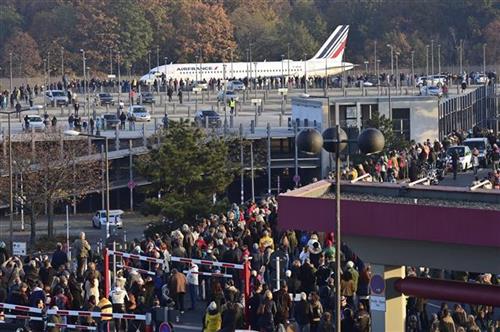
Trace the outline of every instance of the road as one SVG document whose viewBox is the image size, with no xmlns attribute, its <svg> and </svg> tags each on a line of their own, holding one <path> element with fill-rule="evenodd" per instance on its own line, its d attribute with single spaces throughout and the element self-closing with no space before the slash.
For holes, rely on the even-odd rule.
<svg viewBox="0 0 500 332">
<path fill-rule="evenodd" d="M 138 213 L 133 213 L 127 212 L 122 216 L 123 224 L 123 229 L 116 229 L 116 234 L 121 238 L 130 241 L 136 238 L 142 239 L 144 230 L 149 223 L 158 220 L 158 217 L 145 217 Z M 69 231 L 70 237 L 77 237 L 81 231 L 85 232 L 90 243 L 94 245 L 105 236 L 105 228 L 99 229 L 93 228 L 91 222 L 92 214 L 80 214 L 74 215 L 70 214 L 69 219 Z M 16 215 L 14 221 L 14 241 L 29 242 L 30 230 L 29 217 L 25 216 L 25 229 L 21 231 L 21 223 L 20 216 Z M 54 226 L 56 236 L 66 236 L 66 215 L 55 215 Z M 36 225 L 37 237 L 45 236 L 47 229 L 47 220 L 46 216 L 42 216 L 37 219 Z M 9 221 L 7 216 L 0 219 L 0 238 L 5 239 L 9 239 Z"/>
</svg>

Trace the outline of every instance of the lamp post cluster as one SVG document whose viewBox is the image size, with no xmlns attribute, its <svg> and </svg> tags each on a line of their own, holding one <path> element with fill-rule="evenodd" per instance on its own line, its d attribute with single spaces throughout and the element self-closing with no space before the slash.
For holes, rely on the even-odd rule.
<svg viewBox="0 0 500 332">
<path fill-rule="evenodd" d="M 336 218 L 335 231 L 335 263 L 336 267 L 334 283 L 335 283 L 335 296 L 336 300 L 335 309 L 335 331 L 341 331 L 341 272 L 341 230 L 340 207 L 340 180 L 341 166 L 340 154 L 347 146 L 348 141 L 346 132 L 341 129 L 339 125 L 335 127 L 326 129 L 321 135 L 316 129 L 308 128 L 301 131 L 297 137 L 296 145 L 301 152 L 314 155 L 320 153 L 322 148 L 330 153 L 334 153 L 336 158 L 335 169 L 335 214 Z M 385 141 L 383 134 L 377 129 L 373 128 L 369 128 L 362 131 L 357 140 L 359 149 L 363 154 L 368 155 L 380 152 L 384 149 Z"/>
</svg>

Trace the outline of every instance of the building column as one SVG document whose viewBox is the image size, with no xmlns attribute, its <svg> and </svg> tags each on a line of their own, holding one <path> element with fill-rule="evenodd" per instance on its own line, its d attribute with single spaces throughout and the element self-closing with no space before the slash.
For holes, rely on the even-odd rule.
<svg viewBox="0 0 500 332">
<path fill-rule="evenodd" d="M 372 265 L 372 277 L 378 275 L 383 277 L 385 284 L 385 290 L 380 294 L 376 296 L 385 298 L 385 312 L 382 307 L 378 307 L 378 311 L 371 302 L 372 326 L 372 332 L 399 331 L 405 331 L 406 307 L 406 299 L 404 295 L 396 291 L 394 287 L 394 283 L 401 278 L 405 278 L 405 270 L 404 266 L 394 266 Z M 375 296 L 373 290 L 372 291 L 371 296 L 373 301 Z"/>
<path fill-rule="evenodd" d="M 356 118 L 357 127 L 360 133 L 361 131 L 362 125 L 362 121 L 361 116 L 362 118 L 361 109 L 361 104 L 360 102 L 356 102 Z"/>
</svg>

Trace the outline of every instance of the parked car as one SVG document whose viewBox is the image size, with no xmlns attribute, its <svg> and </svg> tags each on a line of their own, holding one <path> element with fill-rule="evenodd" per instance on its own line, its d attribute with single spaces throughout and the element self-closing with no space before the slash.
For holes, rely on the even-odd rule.
<svg viewBox="0 0 500 332">
<path fill-rule="evenodd" d="M 59 106 L 63 105 L 68 106 L 69 102 L 68 97 L 65 91 L 61 90 L 49 90 L 45 92 L 45 103 L 46 105 L 56 107 L 54 106 Z"/>
<path fill-rule="evenodd" d="M 117 227 L 118 228 L 122 228 L 123 226 L 123 222 L 121 216 L 124 212 L 123 210 L 110 210 L 109 213 L 109 226 Z M 106 210 L 98 210 L 94 215 L 92 218 L 92 226 L 95 228 L 101 228 L 102 226 L 106 226 Z"/>
<path fill-rule="evenodd" d="M 227 90 L 232 91 L 241 91 L 245 90 L 246 87 L 245 87 L 244 83 L 238 80 L 233 80 L 235 81 L 229 81 L 227 86 Z"/>
<path fill-rule="evenodd" d="M 128 109 L 127 117 L 128 119 L 133 118 L 138 122 L 146 122 L 151 121 L 151 116 L 149 112 L 144 106 L 140 105 L 131 105 L 133 106 L 129 106 L 129 111 Z"/>
<path fill-rule="evenodd" d="M 479 161 L 482 166 L 485 167 L 488 165 L 488 152 L 490 151 L 491 147 L 487 138 L 483 137 L 479 137 L 477 138 L 470 138 L 466 139 L 463 143 L 463 145 L 468 146 L 471 151 L 475 148 L 477 148 L 479 152 Z"/>
<path fill-rule="evenodd" d="M 116 114 L 105 114 L 102 116 L 103 124 L 105 129 L 114 129 L 120 125 L 120 120 L 117 116 Z"/>
<path fill-rule="evenodd" d="M 446 75 L 430 75 L 428 76 L 422 76 L 417 78 L 416 83 L 416 87 L 421 87 L 427 85 L 432 85 L 441 86 L 447 83 L 447 79 L 448 79 Z"/>
<path fill-rule="evenodd" d="M 425 96 L 436 96 L 441 97 L 443 94 L 442 90 L 440 87 L 434 86 L 422 86 L 420 90 L 420 95 Z"/>
<path fill-rule="evenodd" d="M 150 92 L 142 92 L 141 95 L 142 100 L 142 104 L 153 104 L 155 103 L 155 99 L 153 94 Z"/>
<path fill-rule="evenodd" d="M 46 127 L 41 117 L 37 115 L 27 115 L 27 116 L 29 120 L 29 129 L 30 131 L 32 127 L 35 131 L 44 131 Z"/>
<path fill-rule="evenodd" d="M 461 171 L 465 171 L 471 168 L 472 168 L 472 153 L 469 147 L 464 145 L 460 146 L 453 146 L 449 148 L 448 149 L 446 153 L 447 155 L 447 163 L 450 167 L 451 166 L 453 153 L 457 152 L 459 157 L 458 164 L 458 170 Z"/>
<path fill-rule="evenodd" d="M 195 124 L 200 127 L 206 127 L 208 124 L 208 127 L 220 127 L 221 125 L 221 119 L 218 113 L 214 111 L 210 110 L 201 110 L 196 113 L 195 118 Z"/>
<path fill-rule="evenodd" d="M 228 103 L 227 102 L 232 99 L 236 101 L 237 103 L 239 100 L 239 96 L 233 91 L 229 90 L 224 93 L 224 91 L 222 90 L 218 93 L 217 97 L 217 101 Z"/>
<path fill-rule="evenodd" d="M 114 100 L 110 93 L 99 93 L 98 95 L 98 99 L 101 106 L 108 105 L 113 105 L 113 107 L 115 103 Z"/>
</svg>

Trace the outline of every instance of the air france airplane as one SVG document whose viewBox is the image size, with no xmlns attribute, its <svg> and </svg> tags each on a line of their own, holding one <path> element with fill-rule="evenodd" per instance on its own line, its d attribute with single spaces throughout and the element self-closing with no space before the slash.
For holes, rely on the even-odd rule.
<svg viewBox="0 0 500 332">
<path fill-rule="evenodd" d="M 219 79 L 228 79 L 233 78 L 237 79 L 262 77 L 266 77 L 315 76 L 335 75 L 353 68 L 353 63 L 343 62 L 343 56 L 346 45 L 349 25 L 342 25 L 337 27 L 327 40 L 313 57 L 306 61 L 297 61 L 286 59 L 282 61 L 246 62 L 210 63 L 197 63 L 175 64 L 173 63 L 153 68 L 149 73 L 141 77 L 141 81 L 151 84 L 155 79 L 161 77 L 164 73 L 167 78 L 197 81 L 208 80 L 212 78 Z"/>
</svg>

